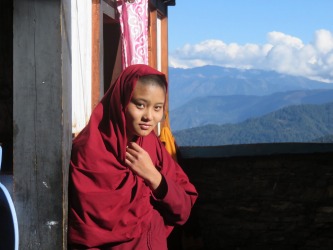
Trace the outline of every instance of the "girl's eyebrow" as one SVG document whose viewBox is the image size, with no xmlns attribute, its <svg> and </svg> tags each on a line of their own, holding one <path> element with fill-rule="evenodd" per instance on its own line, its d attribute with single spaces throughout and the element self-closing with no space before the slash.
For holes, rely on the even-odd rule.
<svg viewBox="0 0 333 250">
<path fill-rule="evenodd" d="M 138 97 L 140 98 L 134 98 L 133 96 L 132 101 L 142 101 L 146 103 L 150 102 L 150 101 L 143 98 Z M 162 102 L 155 103 L 155 104 L 160 105 L 164 105 L 164 104 L 163 100 Z"/>
<path fill-rule="evenodd" d="M 149 101 L 143 98 L 132 98 L 132 101 L 140 101 L 147 102 Z"/>
</svg>

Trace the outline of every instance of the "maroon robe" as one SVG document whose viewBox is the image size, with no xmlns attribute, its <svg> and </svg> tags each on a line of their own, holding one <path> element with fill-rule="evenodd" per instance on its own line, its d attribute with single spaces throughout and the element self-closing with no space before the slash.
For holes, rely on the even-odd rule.
<svg viewBox="0 0 333 250">
<path fill-rule="evenodd" d="M 73 141 L 69 178 L 69 201 L 68 240 L 69 248 L 80 249 L 167 249 L 166 239 L 172 230 L 173 226 L 184 224 L 188 218 L 192 207 L 197 197 L 197 192 L 180 166 L 172 158 L 154 132 L 144 137 L 139 137 L 136 142 L 149 153 L 153 163 L 162 175 L 163 197 L 155 197 L 150 189 L 141 178 L 134 174 L 125 164 L 125 155 L 127 142 L 126 131 L 125 110 L 131 98 L 136 82 L 141 76 L 155 74 L 160 75 L 168 86 L 164 74 L 146 65 L 133 65 L 124 70 L 93 111 L 89 123 Z"/>
</svg>

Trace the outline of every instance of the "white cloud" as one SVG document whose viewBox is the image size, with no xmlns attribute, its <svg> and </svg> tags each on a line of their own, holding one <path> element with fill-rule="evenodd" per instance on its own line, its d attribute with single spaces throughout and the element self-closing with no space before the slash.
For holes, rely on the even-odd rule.
<svg viewBox="0 0 333 250">
<path fill-rule="evenodd" d="M 269 32 L 267 36 L 268 42 L 268 43 L 274 45 L 272 46 L 284 45 L 290 47 L 294 47 L 299 49 L 303 47 L 304 46 L 302 41 L 298 38 L 288 35 L 285 34 L 281 32 L 273 31 L 274 32 Z"/>
<path fill-rule="evenodd" d="M 175 67 L 188 68 L 206 65 L 218 65 L 227 67 L 246 68 L 273 70 L 283 73 L 302 76 L 323 81 L 333 82 L 333 33 L 327 30 L 317 30 L 314 35 L 314 43 L 304 44 L 301 39 L 279 32 L 274 31 L 267 34 L 267 43 L 262 45 L 256 44 L 248 44 L 242 45 L 235 43 L 227 44 L 220 40 L 207 40 L 194 45 L 187 44 L 171 53 L 170 52 L 169 61 L 170 66 Z"/>
<path fill-rule="evenodd" d="M 333 35 L 330 31 L 324 30 L 317 30 L 315 33 L 315 46 L 319 52 L 324 54 L 327 53 L 333 49 Z"/>
</svg>

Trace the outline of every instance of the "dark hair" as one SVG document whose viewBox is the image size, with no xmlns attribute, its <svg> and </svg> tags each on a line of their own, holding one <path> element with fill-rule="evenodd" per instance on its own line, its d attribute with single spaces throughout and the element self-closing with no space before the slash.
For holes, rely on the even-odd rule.
<svg viewBox="0 0 333 250">
<path fill-rule="evenodd" d="M 147 85 L 145 84 L 157 85 L 161 87 L 166 93 L 166 83 L 162 77 L 158 75 L 145 75 L 141 77 L 137 80 L 141 83 Z"/>
</svg>

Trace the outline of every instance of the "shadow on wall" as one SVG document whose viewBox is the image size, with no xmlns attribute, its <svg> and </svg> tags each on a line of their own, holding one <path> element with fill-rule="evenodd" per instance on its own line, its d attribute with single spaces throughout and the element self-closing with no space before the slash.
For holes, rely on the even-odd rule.
<svg viewBox="0 0 333 250">
<path fill-rule="evenodd" d="M 189 177 L 198 189 L 199 197 L 192 211 L 192 215 L 179 234 L 185 236 L 187 243 L 180 249 L 226 249 L 231 250 L 286 249 L 323 250 L 332 249 L 333 243 L 333 183 L 332 152 L 305 154 L 286 154 L 225 157 L 207 157 L 203 155 L 199 158 L 180 149 L 180 162 Z"/>
</svg>

